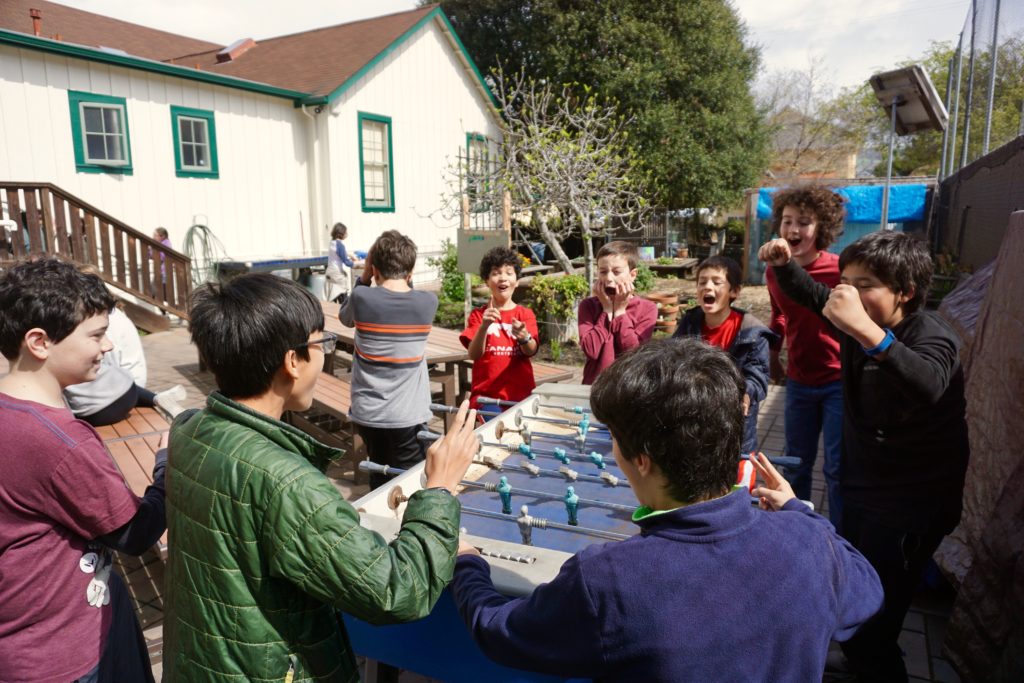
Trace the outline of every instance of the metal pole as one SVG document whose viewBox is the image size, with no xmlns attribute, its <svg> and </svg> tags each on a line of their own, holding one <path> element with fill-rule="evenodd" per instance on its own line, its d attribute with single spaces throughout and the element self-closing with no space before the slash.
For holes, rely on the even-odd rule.
<svg viewBox="0 0 1024 683">
<path fill-rule="evenodd" d="M 889 195 L 891 182 L 893 159 L 896 120 L 898 104 L 902 102 L 902 97 L 897 95 L 893 97 L 891 112 L 891 122 L 887 168 L 886 182 L 883 194 L 880 230 L 887 230 L 888 222 Z"/>
<path fill-rule="evenodd" d="M 1001 0 L 996 0 L 990 61 L 990 71 L 988 89 L 988 99 L 987 104 L 982 155 L 987 154 L 989 150 L 991 129 L 991 123 L 994 100 L 994 94 L 995 80 L 997 69 L 998 47 L 998 32 L 1000 8 Z"/>
<path fill-rule="evenodd" d="M 937 183 L 941 181 L 945 174 L 950 141 L 950 128 L 947 124 L 943 131 L 943 139 L 940 165 L 937 175 Z M 948 63 L 947 70 L 947 82 L 945 102 L 946 112 L 950 111 L 952 92 L 953 66 L 954 58 L 951 57 Z"/>
<path fill-rule="evenodd" d="M 960 167 L 967 165 L 971 115 L 973 95 L 974 57 L 976 29 L 977 8 L 977 4 L 976 0 L 972 0 L 970 57 L 969 64 L 967 91 L 967 99 L 965 105 L 965 114 L 964 131 Z"/>
<path fill-rule="evenodd" d="M 955 163 L 956 151 L 956 139 L 958 123 L 960 99 L 960 89 L 962 77 L 962 45 L 963 33 L 961 32 L 955 55 L 956 67 L 957 74 L 956 79 L 955 95 L 953 101 L 952 124 L 952 128 L 950 136 L 950 149 L 948 157 L 948 168 L 945 174 L 947 177 L 953 173 L 953 167 Z"/>
</svg>

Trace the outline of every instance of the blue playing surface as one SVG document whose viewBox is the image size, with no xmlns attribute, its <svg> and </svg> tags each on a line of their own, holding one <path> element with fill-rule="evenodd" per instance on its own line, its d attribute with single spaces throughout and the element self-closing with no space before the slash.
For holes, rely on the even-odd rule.
<svg viewBox="0 0 1024 683">
<path fill-rule="evenodd" d="M 516 519 L 523 504 L 527 505 L 531 516 L 545 518 L 552 522 L 568 524 L 568 516 L 563 499 L 570 484 L 581 499 L 594 499 L 636 507 L 638 503 L 622 472 L 614 463 L 610 445 L 591 448 L 604 456 L 606 470 L 620 479 L 615 487 L 603 483 L 579 481 L 569 482 L 564 477 L 532 476 L 525 472 L 491 470 L 478 481 L 497 484 L 503 474 L 512 487 L 512 512 L 506 521 L 471 515 L 464 511 L 461 523 L 469 534 L 521 544 L 522 539 Z M 635 535 L 637 528 L 630 520 L 630 513 L 585 505 L 581 500 L 578 511 L 579 526 L 599 529 L 627 535 Z M 593 543 L 607 541 L 586 534 L 552 529 L 534 529 L 532 534 L 533 545 L 573 553 Z M 475 508 L 497 513 L 501 513 L 501 502 L 498 493 L 466 488 L 458 496 L 464 508 Z M 578 455 L 572 442 L 542 440 L 534 431 L 534 449 L 552 450 L 560 444 L 571 456 Z M 569 466 L 581 474 L 597 476 L 601 471 L 594 463 L 574 460 Z M 551 456 L 539 455 L 532 463 L 545 470 L 557 470 L 562 463 Z M 559 500 L 546 500 L 523 493 L 524 489 L 556 494 Z M 513 454 L 504 459 L 505 465 L 518 465 L 527 460 L 526 456 Z"/>
</svg>

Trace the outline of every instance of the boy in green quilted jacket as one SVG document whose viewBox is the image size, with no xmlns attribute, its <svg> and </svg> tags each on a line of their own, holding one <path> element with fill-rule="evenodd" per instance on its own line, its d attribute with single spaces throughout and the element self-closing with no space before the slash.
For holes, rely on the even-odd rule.
<svg viewBox="0 0 1024 683">
<path fill-rule="evenodd" d="M 475 415 L 464 403 L 448 435 L 429 449 L 426 461 L 426 488 L 411 495 L 398 536 L 390 542 L 359 525 L 359 516 L 321 471 L 339 453 L 280 420 L 285 410 L 308 410 L 325 355 L 333 350 L 334 336 L 325 332 L 321 305 L 300 285 L 268 275 L 254 274 L 197 289 L 191 306 L 191 337 L 219 385 L 203 410 L 181 414 L 172 427 L 167 477 L 169 542 L 163 675 L 166 681 L 312 680 L 357 681 L 359 677 L 349 640 L 336 609 L 377 624 L 415 620 L 427 615 L 452 576 L 458 541 L 460 506 L 452 494 L 478 447 L 472 431 Z"/>
</svg>

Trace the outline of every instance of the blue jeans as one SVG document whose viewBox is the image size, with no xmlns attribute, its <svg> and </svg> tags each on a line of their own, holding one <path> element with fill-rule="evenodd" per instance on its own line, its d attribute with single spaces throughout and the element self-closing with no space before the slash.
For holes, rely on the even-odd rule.
<svg viewBox="0 0 1024 683">
<path fill-rule="evenodd" d="M 810 499 L 812 473 L 816 457 L 819 434 L 824 434 L 824 472 L 828 501 L 830 521 L 838 530 L 842 507 L 839 489 L 840 457 L 842 437 L 843 409 L 842 384 L 840 380 L 817 386 L 805 385 L 788 378 L 786 382 L 785 421 L 786 455 L 799 458 L 802 463 L 796 467 L 787 469 L 785 475 L 797 497 L 804 501 Z"/>
</svg>

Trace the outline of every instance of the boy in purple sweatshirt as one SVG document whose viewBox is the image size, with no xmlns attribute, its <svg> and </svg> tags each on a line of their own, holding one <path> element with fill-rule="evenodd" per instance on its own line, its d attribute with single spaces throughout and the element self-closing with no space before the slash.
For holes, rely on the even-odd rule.
<svg viewBox="0 0 1024 683">
<path fill-rule="evenodd" d="M 634 244 L 623 241 L 612 241 L 601 247 L 597 255 L 598 273 L 592 288 L 593 296 L 581 301 L 578 308 L 579 343 L 587 358 L 584 369 L 583 384 L 592 385 L 599 374 L 621 354 L 651 339 L 657 318 L 657 307 L 653 302 L 635 295 L 633 283 L 637 275 L 638 251 Z"/>
<path fill-rule="evenodd" d="M 562 676 L 607 681 L 820 681 L 830 640 L 846 640 L 882 606 L 882 591 L 878 577 L 865 558 L 837 534 L 831 524 L 795 498 L 791 488 L 763 457 L 757 464 L 765 484 L 756 490 L 762 509 L 753 506 L 747 490 L 732 492 L 743 428 L 744 381 L 727 353 L 692 338 L 653 341 L 619 358 L 596 380 L 591 395 L 592 414 L 610 428 L 614 455 L 640 504 L 633 517 L 641 532 L 625 541 L 593 545 L 567 560 L 556 577 L 526 597 L 512 598 L 495 591 L 488 563 L 466 544 L 461 547 L 452 585 L 454 599 L 477 644 L 491 658 L 505 665 Z"/>
</svg>

